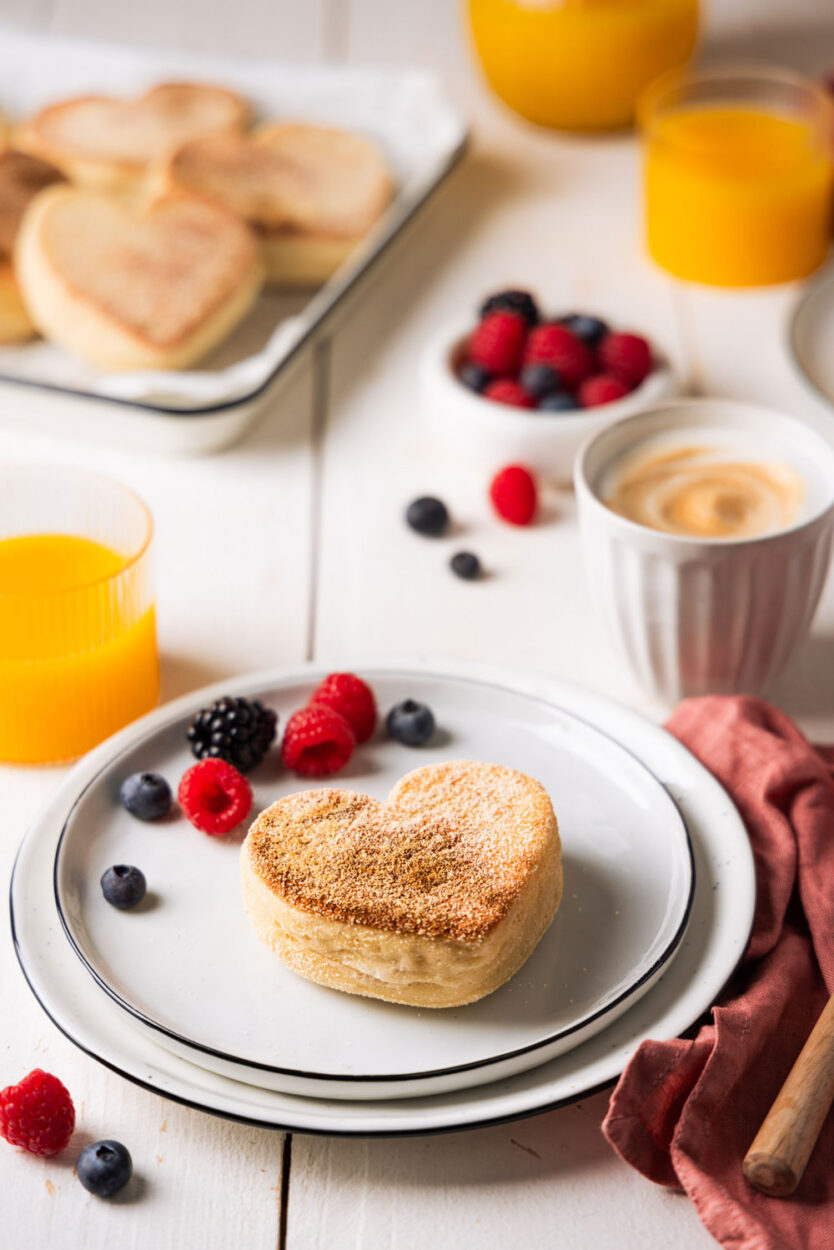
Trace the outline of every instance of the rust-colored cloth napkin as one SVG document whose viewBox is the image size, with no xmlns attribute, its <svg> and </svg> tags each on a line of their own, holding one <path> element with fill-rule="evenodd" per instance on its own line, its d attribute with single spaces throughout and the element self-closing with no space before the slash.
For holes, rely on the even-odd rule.
<svg viewBox="0 0 834 1250">
<path fill-rule="evenodd" d="M 755 854 L 758 895 L 753 930 L 743 961 L 706 1020 L 690 1039 L 643 1043 L 630 1061 L 613 1094 L 602 1131 L 622 1158 L 657 1183 L 683 1189 L 693 1201 L 703 1224 L 718 1242 L 735 1250 L 834 1250 L 834 1111 L 828 1118 L 797 1192 L 791 1198 L 771 1199 L 748 1188 L 741 1171 L 743 1157 L 822 1009 L 834 984 L 834 748 L 812 747 L 788 717 L 763 702 L 749 698 L 710 697 L 683 702 L 666 727 L 699 758 L 731 794 L 745 822 Z"/>
</svg>

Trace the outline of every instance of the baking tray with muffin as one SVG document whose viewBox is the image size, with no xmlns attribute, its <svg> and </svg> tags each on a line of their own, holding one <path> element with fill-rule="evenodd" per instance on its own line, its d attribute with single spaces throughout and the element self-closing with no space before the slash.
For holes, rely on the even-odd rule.
<svg viewBox="0 0 834 1250">
<path fill-rule="evenodd" d="M 464 126 L 432 77 L 420 71 L 301 66 L 147 51 L 8 33 L 0 49 L 0 388 L 18 388 L 6 419 L 168 451 L 209 451 L 231 443 L 256 418 L 284 373 L 461 156 L 467 139 Z"/>
</svg>

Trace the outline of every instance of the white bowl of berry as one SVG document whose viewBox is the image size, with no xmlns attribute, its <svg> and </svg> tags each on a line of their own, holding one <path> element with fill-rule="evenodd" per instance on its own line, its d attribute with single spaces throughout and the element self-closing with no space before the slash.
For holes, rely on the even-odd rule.
<svg viewBox="0 0 834 1250">
<path fill-rule="evenodd" d="M 547 319 L 527 291 L 507 290 L 489 297 L 482 305 L 476 326 L 447 328 L 429 341 L 420 364 L 424 416 L 436 440 L 474 465 L 489 470 L 508 462 L 521 462 L 562 482 L 570 482 L 576 451 L 589 433 L 682 392 L 681 380 L 658 349 L 643 335 L 614 328 L 597 316 L 575 312 Z"/>
</svg>

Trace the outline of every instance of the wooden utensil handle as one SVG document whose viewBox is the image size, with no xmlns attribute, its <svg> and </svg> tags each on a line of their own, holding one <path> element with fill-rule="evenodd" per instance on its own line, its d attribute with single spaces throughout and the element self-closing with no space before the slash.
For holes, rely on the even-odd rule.
<svg viewBox="0 0 834 1250">
<path fill-rule="evenodd" d="M 753 1187 L 769 1196 L 780 1197 L 793 1193 L 801 1178 L 824 1121 L 834 1099 L 834 995 L 826 1005 L 746 1155 L 743 1164 L 744 1177 Z"/>
</svg>

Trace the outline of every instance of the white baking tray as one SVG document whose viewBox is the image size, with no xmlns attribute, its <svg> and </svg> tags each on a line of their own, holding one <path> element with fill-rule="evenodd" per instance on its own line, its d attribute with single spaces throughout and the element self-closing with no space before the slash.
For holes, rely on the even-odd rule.
<svg viewBox="0 0 834 1250">
<path fill-rule="evenodd" d="M 314 66 L 143 49 L 4 31 L 0 46 L 0 108 L 14 119 L 63 97 L 87 92 L 127 96 L 167 79 L 207 80 L 240 90 L 261 118 L 302 119 L 362 132 L 379 144 L 392 168 L 398 191 L 387 212 L 333 277 L 315 292 L 263 293 L 253 311 L 225 343 L 192 370 L 100 374 L 45 340 L 0 349 L 0 418 L 76 436 L 100 437 L 170 452 L 213 451 L 237 439 L 254 420 L 302 349 L 318 335 L 334 310 L 463 155 L 467 130 L 434 78 L 423 71 L 357 67 Z"/>
</svg>

